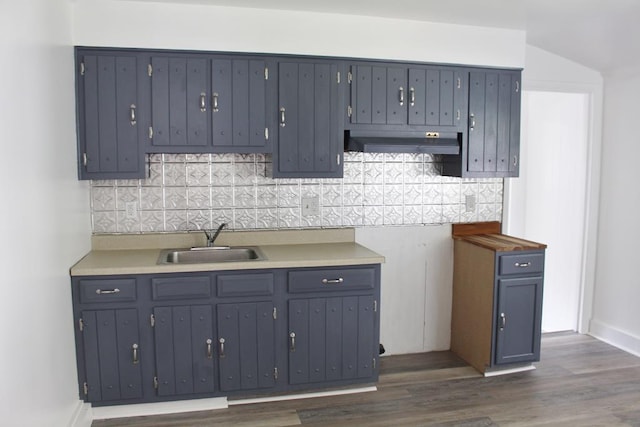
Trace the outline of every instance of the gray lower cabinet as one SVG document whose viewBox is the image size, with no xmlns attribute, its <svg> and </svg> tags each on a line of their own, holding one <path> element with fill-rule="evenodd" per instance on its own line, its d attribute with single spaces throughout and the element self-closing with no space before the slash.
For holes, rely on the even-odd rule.
<svg viewBox="0 0 640 427">
<path fill-rule="evenodd" d="M 380 265 L 265 270 L 72 277 L 72 288 L 80 398 L 97 406 L 187 399 L 229 395 L 240 396 L 377 382 L 379 319 Z"/>
<path fill-rule="evenodd" d="M 376 368 L 379 348 L 378 293 L 378 271 L 373 267 L 351 268 L 328 269 L 324 268 L 315 269 L 295 270 L 288 273 L 288 291 L 291 296 L 288 301 L 289 377 L 290 384 L 302 384 L 338 381 L 350 379 L 377 377 Z"/>
<path fill-rule="evenodd" d="M 454 271 L 451 337 L 451 350 L 481 372 L 489 371 L 540 360 L 541 323 L 542 309 L 544 265 L 544 250 L 518 250 L 503 252 L 491 250 L 465 241 L 455 240 L 454 245 Z"/>
</svg>

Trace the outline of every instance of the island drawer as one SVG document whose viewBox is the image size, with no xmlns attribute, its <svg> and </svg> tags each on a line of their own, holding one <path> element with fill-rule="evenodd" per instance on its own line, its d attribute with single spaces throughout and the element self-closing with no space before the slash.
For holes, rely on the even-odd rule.
<svg viewBox="0 0 640 427">
<path fill-rule="evenodd" d="M 539 273 L 544 271 L 544 254 L 541 252 L 536 252 L 533 253 L 501 255 L 499 259 L 499 275 L 505 275 Z"/>
</svg>

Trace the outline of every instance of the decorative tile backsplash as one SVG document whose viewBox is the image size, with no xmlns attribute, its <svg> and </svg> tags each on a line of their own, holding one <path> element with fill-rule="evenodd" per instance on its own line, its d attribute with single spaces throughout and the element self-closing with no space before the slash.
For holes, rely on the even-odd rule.
<svg viewBox="0 0 640 427">
<path fill-rule="evenodd" d="M 271 157 L 259 154 L 157 154 L 151 156 L 149 166 L 150 176 L 144 180 L 91 181 L 91 202 L 93 233 L 131 233 L 193 230 L 214 228 L 225 221 L 230 229 L 258 229 L 431 224 L 502 220 L 503 179 L 466 179 L 443 177 L 437 173 L 442 164 L 428 154 L 396 154 L 344 153 L 344 179 L 271 179 Z M 303 215 L 303 199 L 319 200 L 318 215 Z M 466 195 L 475 196 L 475 206 L 466 206 Z"/>
</svg>

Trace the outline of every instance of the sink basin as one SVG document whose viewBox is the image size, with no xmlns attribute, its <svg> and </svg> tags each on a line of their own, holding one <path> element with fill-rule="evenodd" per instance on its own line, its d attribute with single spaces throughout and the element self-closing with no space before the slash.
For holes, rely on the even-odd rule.
<svg viewBox="0 0 640 427">
<path fill-rule="evenodd" d="M 265 258 L 257 247 L 218 247 L 208 248 L 179 249 L 171 249 L 162 251 L 158 260 L 158 264 L 187 264 L 210 263 L 248 261 L 263 260 Z"/>
</svg>

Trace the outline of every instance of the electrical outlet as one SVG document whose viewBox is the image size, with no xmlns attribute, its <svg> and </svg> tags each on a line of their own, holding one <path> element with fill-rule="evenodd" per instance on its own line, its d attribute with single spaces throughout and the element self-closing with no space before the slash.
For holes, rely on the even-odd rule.
<svg viewBox="0 0 640 427">
<path fill-rule="evenodd" d="M 475 195 L 465 195 L 465 211 L 468 213 L 475 212 L 476 206 L 476 199 Z"/>
<path fill-rule="evenodd" d="M 137 203 L 135 202 L 126 202 L 125 205 L 125 214 L 126 218 L 130 219 L 134 219 L 137 218 Z"/>
<path fill-rule="evenodd" d="M 302 197 L 302 216 L 317 216 L 320 214 L 319 201 L 319 196 L 310 196 L 308 197 Z"/>
</svg>

